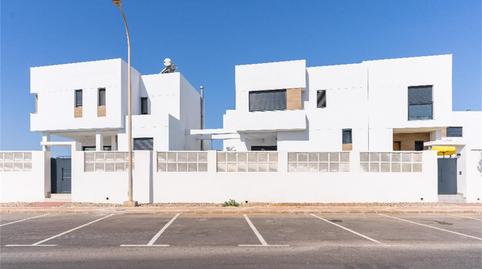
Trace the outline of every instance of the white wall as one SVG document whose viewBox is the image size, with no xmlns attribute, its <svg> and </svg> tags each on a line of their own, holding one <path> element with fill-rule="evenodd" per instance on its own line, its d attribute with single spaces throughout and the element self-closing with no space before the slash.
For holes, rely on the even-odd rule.
<svg viewBox="0 0 482 269">
<path fill-rule="evenodd" d="M 480 203 L 482 200 L 482 150 L 472 150 L 467 152 L 466 153 L 467 164 L 466 175 L 466 185 L 467 189 L 466 190 L 465 197 L 467 202 L 476 202 Z"/>
<path fill-rule="evenodd" d="M 50 156 L 49 152 L 36 151 L 32 151 L 32 167 L 30 171 L 0 171 L 0 202 L 4 203 L 7 202 L 42 202 L 50 190 Z"/>
<path fill-rule="evenodd" d="M 128 196 L 127 180 L 127 171 L 119 172 L 84 172 L 84 152 L 78 151 L 73 151 L 72 156 L 72 202 L 114 203 L 122 203 L 126 201 Z M 151 188 L 152 184 L 151 180 L 152 166 L 151 167 L 152 152 L 148 151 L 135 151 L 134 154 L 133 188 L 134 200 L 143 203 L 148 203 L 152 201 Z"/>
<path fill-rule="evenodd" d="M 359 165 L 355 157 L 352 165 L 355 169 L 348 173 L 288 173 L 284 163 L 287 159 L 286 152 L 280 152 L 280 172 L 264 173 L 223 173 L 215 171 L 215 165 L 209 165 L 208 172 L 190 173 L 154 172 L 154 202 L 178 203 L 185 202 L 214 202 L 218 203 L 233 199 L 238 201 L 261 202 L 298 202 L 303 203 L 312 202 L 422 202 L 436 202 L 438 198 L 437 193 L 437 182 L 436 157 L 434 152 L 426 151 L 423 155 L 423 173 L 372 173 L 360 172 Z M 215 152 L 211 151 L 208 157 L 210 164 L 216 157 Z M 358 152 L 351 155 L 356 157 Z"/>
<path fill-rule="evenodd" d="M 295 61 L 286 61 L 260 64 L 238 65 L 235 66 L 236 101 L 236 110 L 243 112 L 249 112 L 249 91 L 270 90 L 275 89 L 298 88 L 306 88 L 306 60 L 297 60 Z"/>
<path fill-rule="evenodd" d="M 37 67 L 31 67 L 31 93 L 38 95 L 38 113 L 31 113 L 31 131 L 50 131 L 48 132 L 71 130 L 124 128 L 124 116 L 127 112 L 127 66 L 121 59 L 106 60 Z M 106 117 L 97 117 L 97 95 L 98 88 L 106 88 Z M 76 89 L 82 89 L 83 97 L 82 117 L 74 118 L 74 94 Z M 133 68 L 133 91 L 135 96 L 138 91 L 139 73 Z"/>
</svg>

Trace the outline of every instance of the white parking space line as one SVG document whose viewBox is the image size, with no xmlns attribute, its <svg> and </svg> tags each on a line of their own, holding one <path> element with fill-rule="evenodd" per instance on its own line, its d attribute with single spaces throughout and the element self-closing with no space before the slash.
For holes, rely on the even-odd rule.
<svg viewBox="0 0 482 269">
<path fill-rule="evenodd" d="M 39 215 L 26 218 L 10 222 L 2 224 L 0 226 L 1 227 L 17 223 L 25 221 L 34 219 L 42 217 L 49 215 L 50 214 L 42 214 L 44 215 Z"/>
<path fill-rule="evenodd" d="M 413 224 L 433 229 L 450 233 L 466 237 L 482 241 L 482 238 L 458 232 L 445 229 L 430 225 L 417 222 L 406 219 L 401 218 L 393 216 L 382 214 L 378 214 L 378 215 L 386 217 Z"/>
<path fill-rule="evenodd" d="M 159 232 L 155 234 L 151 240 L 146 244 L 125 244 L 119 245 L 122 247 L 167 247 L 171 245 L 165 244 L 154 244 L 169 226 L 181 215 L 181 213 L 177 213 L 170 221 L 163 226 Z"/>
<path fill-rule="evenodd" d="M 379 241 L 368 236 L 362 234 L 353 230 L 338 224 L 333 222 L 329 220 L 314 214 L 309 214 L 313 217 L 317 218 L 335 226 L 342 229 L 352 233 L 358 236 L 380 245 L 387 245 Z"/>
<path fill-rule="evenodd" d="M 465 216 L 458 215 L 446 214 L 449 216 L 459 218 L 470 219 L 480 221 L 482 222 L 482 219 L 473 217 Z"/>
<path fill-rule="evenodd" d="M 237 246 L 244 247 L 276 247 L 289 246 L 287 245 L 271 245 L 267 243 L 267 242 L 260 233 L 254 225 L 246 214 L 243 214 L 244 217 L 250 227 L 260 242 L 261 243 L 260 245 L 254 244 L 240 244 Z"/>
<path fill-rule="evenodd" d="M 37 242 L 30 245 L 12 244 L 6 245 L 6 247 L 10 247 L 29 246 L 57 246 L 55 245 L 46 245 L 48 244 L 42 245 L 46 242 L 59 237 L 77 230 L 85 227 L 94 223 L 101 221 L 114 215 L 115 214 L 111 214 L 107 215 L 92 221 L 76 227 L 58 234 L 45 239 Z"/>
</svg>

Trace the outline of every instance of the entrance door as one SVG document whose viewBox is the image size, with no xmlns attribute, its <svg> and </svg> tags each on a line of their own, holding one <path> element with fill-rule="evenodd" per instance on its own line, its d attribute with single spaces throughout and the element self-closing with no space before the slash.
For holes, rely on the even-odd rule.
<svg viewBox="0 0 482 269">
<path fill-rule="evenodd" d="M 59 157 L 57 158 L 51 158 L 51 193 L 71 193 L 71 158 Z"/>
<path fill-rule="evenodd" d="M 457 158 L 438 158 L 438 194 L 457 194 Z"/>
</svg>

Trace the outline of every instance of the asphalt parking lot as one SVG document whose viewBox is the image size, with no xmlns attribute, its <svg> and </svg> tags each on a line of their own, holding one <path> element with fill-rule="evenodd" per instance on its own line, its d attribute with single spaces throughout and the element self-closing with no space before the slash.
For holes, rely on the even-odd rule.
<svg viewBox="0 0 482 269">
<path fill-rule="evenodd" d="M 166 268 L 482 268 L 482 214 L 336 214 L 332 213 L 296 214 L 227 214 L 199 215 L 175 213 L 122 213 L 105 211 L 93 213 L 1 213 L 0 220 L 1 268 Z"/>
</svg>

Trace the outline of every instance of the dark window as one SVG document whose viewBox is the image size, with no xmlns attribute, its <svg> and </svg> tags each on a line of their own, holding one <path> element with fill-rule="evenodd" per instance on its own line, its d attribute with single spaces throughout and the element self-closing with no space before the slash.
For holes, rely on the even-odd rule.
<svg viewBox="0 0 482 269">
<path fill-rule="evenodd" d="M 83 146 L 82 149 L 84 151 L 95 151 L 96 149 L 96 147 L 94 146 Z"/>
<path fill-rule="evenodd" d="M 414 87 L 408 87 L 408 120 L 428 120 L 433 119 L 433 107 L 432 90 L 432 86 L 418 86 Z"/>
<path fill-rule="evenodd" d="M 106 151 L 111 151 L 112 149 L 112 147 L 110 146 L 103 146 L 103 150 Z"/>
<path fill-rule="evenodd" d="M 134 150 L 153 150 L 153 138 L 134 138 Z"/>
<path fill-rule="evenodd" d="M 461 127 L 447 127 L 447 137 L 462 137 L 463 135 L 463 128 Z"/>
<path fill-rule="evenodd" d="M 415 141 L 415 151 L 422 151 L 424 148 L 424 141 Z"/>
<path fill-rule="evenodd" d="M 82 90 L 75 90 L 75 107 L 81 107 L 82 105 L 83 100 L 82 99 Z"/>
<path fill-rule="evenodd" d="M 352 129 L 343 129 L 342 132 L 342 143 L 345 144 L 352 144 Z"/>
<path fill-rule="evenodd" d="M 277 146 L 251 146 L 251 151 L 275 151 L 277 150 Z"/>
<path fill-rule="evenodd" d="M 326 90 L 318 90 L 317 93 L 317 108 L 325 108 L 326 106 Z"/>
<path fill-rule="evenodd" d="M 282 110 L 286 110 L 286 90 L 285 89 L 281 90 L 257 91 L 249 92 L 249 112 L 258 111 L 267 111 Z"/>
<path fill-rule="evenodd" d="M 106 89 L 104 88 L 99 88 L 98 91 L 98 106 L 105 106 L 106 102 Z"/>
<path fill-rule="evenodd" d="M 141 97 L 141 114 L 148 114 L 148 98 L 146 97 Z"/>
</svg>

